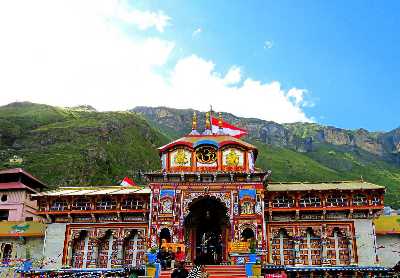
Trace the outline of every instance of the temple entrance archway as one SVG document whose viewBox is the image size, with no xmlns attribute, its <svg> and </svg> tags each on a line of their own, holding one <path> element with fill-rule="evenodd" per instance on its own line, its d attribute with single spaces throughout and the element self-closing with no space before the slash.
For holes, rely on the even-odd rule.
<svg viewBox="0 0 400 278">
<path fill-rule="evenodd" d="M 186 233 L 190 239 L 190 256 L 196 263 L 203 264 L 219 264 L 226 260 L 226 252 L 230 223 L 228 215 L 228 210 L 223 202 L 216 198 L 211 196 L 205 196 L 194 200 L 189 206 L 189 212 L 185 219 L 185 227 Z"/>
</svg>

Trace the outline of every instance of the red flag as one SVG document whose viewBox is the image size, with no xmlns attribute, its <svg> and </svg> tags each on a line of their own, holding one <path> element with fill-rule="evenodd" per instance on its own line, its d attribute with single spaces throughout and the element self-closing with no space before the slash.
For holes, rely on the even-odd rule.
<svg viewBox="0 0 400 278">
<path fill-rule="evenodd" d="M 135 182 L 129 178 L 127 177 L 125 177 L 120 184 L 122 186 L 136 186 Z"/>
<path fill-rule="evenodd" d="M 232 125 L 222 120 L 222 133 L 234 137 L 239 138 L 247 134 L 247 131 L 245 130 Z M 212 129 L 212 133 L 215 134 L 219 134 L 220 132 L 219 123 L 219 119 L 212 117 L 211 119 Z"/>
</svg>

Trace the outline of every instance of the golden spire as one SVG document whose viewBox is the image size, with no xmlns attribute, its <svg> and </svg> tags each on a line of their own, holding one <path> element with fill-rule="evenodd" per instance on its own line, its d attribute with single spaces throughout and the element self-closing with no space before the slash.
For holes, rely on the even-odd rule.
<svg viewBox="0 0 400 278">
<path fill-rule="evenodd" d="M 222 114 L 220 111 L 218 114 L 219 118 L 218 123 L 219 129 L 220 129 L 224 128 L 222 126 Z"/>
<path fill-rule="evenodd" d="M 195 111 L 193 112 L 192 125 L 192 130 L 197 130 L 197 116 Z"/>
<path fill-rule="evenodd" d="M 210 116 L 210 112 L 206 112 L 206 119 L 205 128 L 206 130 L 210 130 L 211 129 Z"/>
</svg>

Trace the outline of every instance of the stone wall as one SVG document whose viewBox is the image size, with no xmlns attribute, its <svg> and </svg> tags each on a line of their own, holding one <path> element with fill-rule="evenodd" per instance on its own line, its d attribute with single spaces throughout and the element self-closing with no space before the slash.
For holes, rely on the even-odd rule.
<svg viewBox="0 0 400 278">
<path fill-rule="evenodd" d="M 62 268 L 62 261 L 64 245 L 65 233 L 67 224 L 61 223 L 51 223 L 53 224 L 48 224 L 45 235 L 43 253 L 48 262 L 46 264 L 44 267 L 48 269 Z"/>
<path fill-rule="evenodd" d="M 397 264 L 400 260 L 400 235 L 396 234 L 391 234 L 393 235 L 388 234 L 390 235 L 377 235 L 377 240 L 379 264 L 383 266 L 390 267 L 392 267 Z"/>
<path fill-rule="evenodd" d="M 358 265 L 363 266 L 369 266 L 376 265 L 376 246 L 375 231 L 373 226 L 372 219 L 355 219 L 354 221 L 355 233 L 357 248 Z"/>
</svg>

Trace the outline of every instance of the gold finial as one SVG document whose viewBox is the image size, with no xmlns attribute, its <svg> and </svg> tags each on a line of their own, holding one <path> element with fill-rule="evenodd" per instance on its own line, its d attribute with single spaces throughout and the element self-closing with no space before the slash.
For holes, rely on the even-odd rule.
<svg viewBox="0 0 400 278">
<path fill-rule="evenodd" d="M 219 128 L 222 129 L 223 128 L 222 125 L 222 114 L 220 111 L 218 114 L 219 118 L 218 123 Z"/>
<path fill-rule="evenodd" d="M 207 130 L 211 129 L 210 116 L 210 112 L 206 112 L 206 122 L 205 129 Z"/>
<path fill-rule="evenodd" d="M 197 130 L 197 116 L 195 111 L 193 112 L 192 125 L 192 130 Z"/>
</svg>

